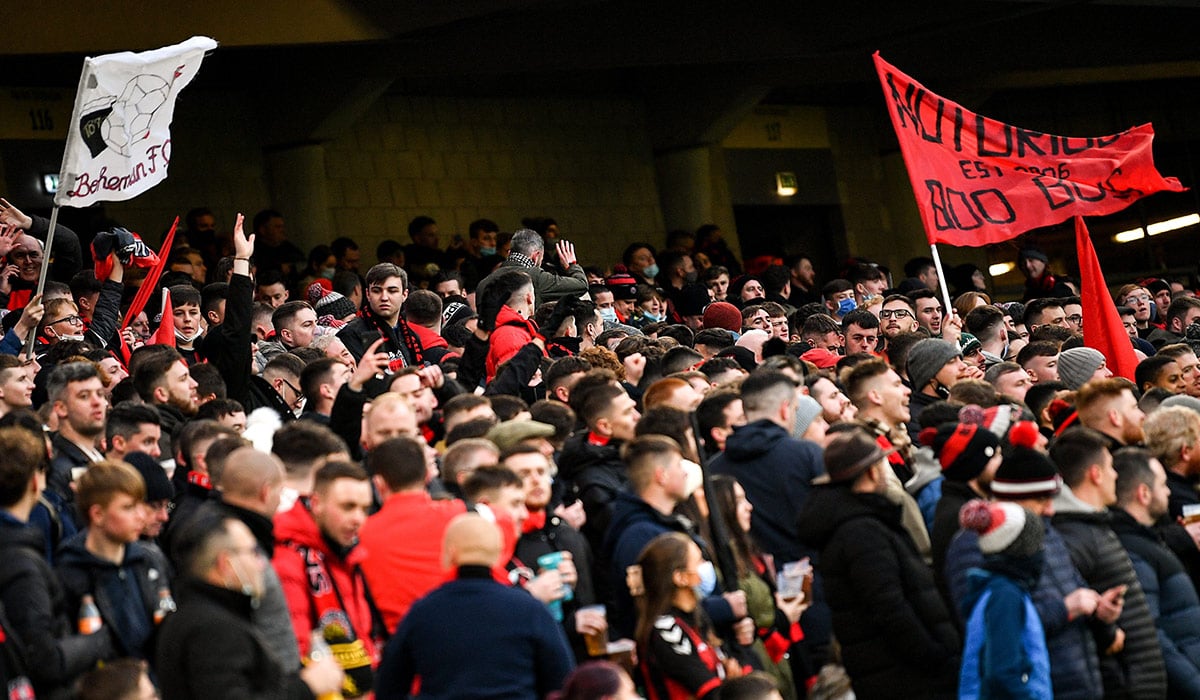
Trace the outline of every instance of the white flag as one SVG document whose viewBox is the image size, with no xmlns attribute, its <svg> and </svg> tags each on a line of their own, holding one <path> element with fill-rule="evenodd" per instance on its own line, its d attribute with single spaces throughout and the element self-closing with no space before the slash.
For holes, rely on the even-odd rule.
<svg viewBox="0 0 1200 700">
<path fill-rule="evenodd" d="M 60 184 L 54 203 L 60 206 L 84 207 L 99 201 L 118 201 L 132 198 L 166 179 L 171 151 L 170 127 L 177 95 L 195 76 L 206 52 L 216 48 L 217 42 L 207 37 L 193 37 L 183 43 L 141 53 L 123 52 L 86 59 L 77 93 L 60 175 Z"/>
</svg>

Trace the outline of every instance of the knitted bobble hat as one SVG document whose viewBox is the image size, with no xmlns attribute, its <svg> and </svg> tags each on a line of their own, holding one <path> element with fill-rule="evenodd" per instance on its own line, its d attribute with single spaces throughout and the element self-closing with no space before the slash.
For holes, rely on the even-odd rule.
<svg viewBox="0 0 1200 700">
<path fill-rule="evenodd" d="M 976 531 L 979 535 L 979 548 L 984 555 L 1002 554 L 1015 557 L 1027 557 L 1041 549 L 1044 533 L 1041 520 L 1020 506 L 1007 502 L 990 503 L 980 500 L 972 500 L 962 507 L 959 516 L 960 524 L 963 528 Z"/>
<path fill-rule="evenodd" d="M 992 432 L 975 423 L 945 423 L 938 428 L 931 445 L 942 467 L 942 475 L 950 481 L 965 482 L 978 477 L 984 470 L 988 462 L 1000 452 L 1000 441 Z"/>
</svg>

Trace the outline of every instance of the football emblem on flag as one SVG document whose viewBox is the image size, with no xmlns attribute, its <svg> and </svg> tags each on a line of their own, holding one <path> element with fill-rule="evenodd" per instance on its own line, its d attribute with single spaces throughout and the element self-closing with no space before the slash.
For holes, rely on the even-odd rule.
<svg viewBox="0 0 1200 700">
<path fill-rule="evenodd" d="M 171 85 L 160 76 L 149 74 L 140 74 L 127 81 L 119 97 L 108 96 L 93 100 L 88 104 L 80 121 L 81 134 L 93 159 L 108 147 L 124 156 L 131 155 L 129 150 L 131 143 L 149 138 L 151 122 L 156 112 L 167 102 Z"/>
</svg>

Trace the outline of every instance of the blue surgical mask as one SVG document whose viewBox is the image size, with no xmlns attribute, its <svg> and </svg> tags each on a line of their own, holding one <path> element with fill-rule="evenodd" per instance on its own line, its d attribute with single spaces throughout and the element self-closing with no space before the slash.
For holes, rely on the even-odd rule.
<svg viewBox="0 0 1200 700">
<path fill-rule="evenodd" d="M 330 267 L 322 268 L 320 273 L 320 277 L 325 279 L 332 280 L 336 272 L 335 268 Z"/>
<path fill-rule="evenodd" d="M 656 263 L 651 265 L 644 268 L 642 272 L 643 276 L 649 279 L 655 278 L 659 273 L 659 268 Z"/>
<path fill-rule="evenodd" d="M 705 598 L 714 593 L 717 585 L 717 577 L 713 563 L 709 561 L 705 561 L 698 567 L 697 571 L 700 577 L 700 583 L 696 590 L 697 598 Z"/>
<path fill-rule="evenodd" d="M 599 314 L 603 321 L 608 322 L 618 322 L 618 318 L 615 309 L 611 307 L 599 308 Z"/>
<path fill-rule="evenodd" d="M 481 247 L 479 251 L 481 257 L 484 257 L 496 255 L 497 248 L 493 247 Z"/>
<path fill-rule="evenodd" d="M 854 298 L 848 298 L 840 301 L 838 307 L 838 316 L 844 316 L 858 307 Z"/>
<path fill-rule="evenodd" d="M 653 314 L 647 311 L 648 312 L 643 312 L 643 315 L 646 320 L 652 323 L 656 323 L 661 321 L 665 318 L 661 315 L 657 314 Z"/>
</svg>

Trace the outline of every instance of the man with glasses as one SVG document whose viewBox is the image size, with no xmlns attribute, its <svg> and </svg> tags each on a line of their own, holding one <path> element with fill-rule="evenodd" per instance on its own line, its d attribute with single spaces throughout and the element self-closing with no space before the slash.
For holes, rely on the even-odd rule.
<svg viewBox="0 0 1200 700">
<path fill-rule="evenodd" d="M 890 295 L 885 299 L 879 315 L 882 334 L 887 340 L 893 338 L 901 333 L 916 331 L 919 325 L 916 308 L 913 302 L 906 295 Z"/>
<path fill-rule="evenodd" d="M 1116 303 L 1133 309 L 1137 327 L 1137 336 L 1146 339 L 1155 327 L 1152 323 L 1153 310 L 1151 305 L 1152 297 L 1146 289 L 1136 284 L 1128 284 L 1121 287 L 1116 294 Z"/>
<path fill-rule="evenodd" d="M 1082 302 L 1080 297 L 1076 296 L 1062 299 L 1062 301 L 1067 327 L 1075 333 L 1081 333 L 1083 320 L 1082 311 Z"/>
<path fill-rule="evenodd" d="M 120 305 L 123 292 L 123 266 L 114 254 L 112 269 L 102 287 L 94 308 L 90 325 L 80 316 L 78 305 L 69 297 L 63 298 L 52 298 L 46 293 L 44 312 L 39 327 L 39 337 L 46 342 L 41 348 L 42 353 L 49 346 L 64 340 L 84 340 L 99 348 L 107 348 L 114 337 L 119 323 Z"/>
<path fill-rule="evenodd" d="M 36 290 L 44 252 L 44 242 L 50 225 L 46 218 L 27 215 L 4 199 L 0 198 L 0 225 L 3 229 L 3 234 L 0 238 L 0 252 L 7 254 L 7 265 L 0 275 L 0 303 L 4 303 L 9 310 L 23 309 Z M 53 259 L 47 278 L 66 283 L 82 268 L 82 253 L 79 238 L 73 231 L 57 223 L 53 243 Z"/>
<path fill-rule="evenodd" d="M 284 423 L 297 419 L 305 404 L 305 396 L 300 387 L 300 376 L 304 368 L 304 362 L 292 353 L 283 353 L 273 358 L 264 368 L 260 376 L 250 376 L 249 397 L 245 407 L 247 416 L 257 408 L 266 407 L 273 409 Z"/>
</svg>

